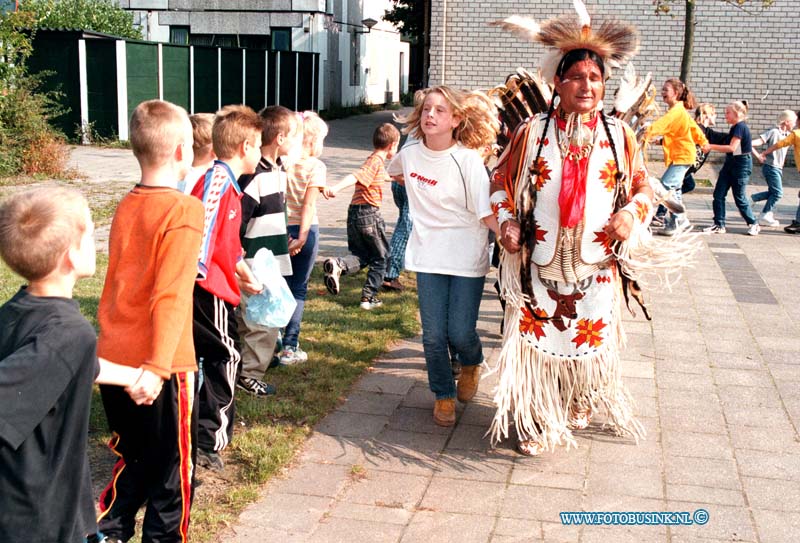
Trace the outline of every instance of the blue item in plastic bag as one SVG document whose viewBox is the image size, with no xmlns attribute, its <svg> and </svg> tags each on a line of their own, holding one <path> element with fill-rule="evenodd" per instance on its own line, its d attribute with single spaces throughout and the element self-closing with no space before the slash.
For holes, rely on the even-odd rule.
<svg viewBox="0 0 800 543">
<path fill-rule="evenodd" d="M 260 248 L 255 254 L 251 267 L 253 273 L 258 281 L 264 286 L 264 290 L 260 293 L 246 298 L 245 320 L 258 325 L 273 328 L 279 328 L 285 326 L 289 321 L 296 307 L 296 302 L 284 278 L 281 274 L 279 263 L 271 251 L 265 248 Z"/>
</svg>

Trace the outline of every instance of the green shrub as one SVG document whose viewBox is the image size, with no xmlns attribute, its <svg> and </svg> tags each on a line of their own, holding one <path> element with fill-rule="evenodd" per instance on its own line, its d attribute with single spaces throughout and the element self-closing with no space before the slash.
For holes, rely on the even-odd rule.
<svg viewBox="0 0 800 543">
<path fill-rule="evenodd" d="M 34 24 L 29 28 L 63 28 L 87 30 L 109 34 L 120 37 L 142 39 L 141 31 L 133 25 L 133 13 L 120 8 L 117 3 L 110 0 L 21 0 L 19 4 L 19 11 L 33 14 Z"/>
<path fill-rule="evenodd" d="M 48 124 L 48 117 L 60 114 L 52 93 L 37 92 L 40 86 L 40 76 L 32 76 L 26 73 L 25 62 L 31 52 L 31 36 L 25 29 L 30 27 L 32 19 L 30 13 L 7 13 L 0 16 L 0 91 L 0 176 L 10 176 L 19 174 L 57 176 L 61 175 L 66 165 L 67 153 L 63 137 Z"/>
</svg>

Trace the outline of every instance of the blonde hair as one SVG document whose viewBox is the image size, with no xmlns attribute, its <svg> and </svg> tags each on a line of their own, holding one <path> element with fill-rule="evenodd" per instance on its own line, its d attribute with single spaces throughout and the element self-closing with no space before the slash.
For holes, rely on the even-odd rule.
<svg viewBox="0 0 800 543">
<path fill-rule="evenodd" d="M 791 121 L 792 124 L 796 123 L 797 119 L 797 115 L 794 111 L 790 110 L 785 110 L 780 113 L 778 120 L 778 125 L 786 121 Z"/>
<path fill-rule="evenodd" d="M 710 103 L 702 103 L 697 106 L 695 113 L 695 120 L 700 120 L 704 118 L 708 118 L 710 116 L 716 115 L 716 113 L 714 105 Z"/>
<path fill-rule="evenodd" d="M 239 148 L 243 143 L 261 135 L 263 124 L 261 117 L 249 107 L 244 105 L 227 105 L 217 112 L 212 129 L 212 141 L 215 154 L 221 160 L 233 158 L 237 153 Z"/>
<path fill-rule="evenodd" d="M 467 147 L 474 149 L 479 149 L 494 142 L 500 127 L 496 109 L 490 98 L 480 91 L 460 91 L 447 86 L 436 86 L 416 91 L 414 98 L 414 110 L 408 116 L 398 116 L 396 120 L 406 125 L 402 132 L 424 141 L 424 134 L 421 128 L 422 109 L 427 96 L 432 93 L 440 93 L 451 107 L 452 114 L 461 120 L 457 127 L 453 130 L 453 138 Z"/>
<path fill-rule="evenodd" d="M 199 113 L 190 115 L 189 119 L 191 123 L 193 131 L 193 149 L 196 155 L 212 145 L 212 130 L 214 119 L 214 114 L 208 113 Z"/>
<path fill-rule="evenodd" d="M 0 204 L 0 256 L 13 271 L 29 281 L 36 281 L 49 275 L 58 266 L 58 261 L 69 248 L 78 245 L 87 227 L 86 211 L 89 205 L 81 193 L 73 189 L 58 187 L 43 187 L 14 194 Z"/>
<path fill-rule="evenodd" d="M 179 106 L 166 101 L 158 100 L 149 100 L 139 104 L 132 113 L 130 121 L 130 142 L 134 155 L 141 164 L 159 166 L 167 162 L 174 152 L 177 145 L 184 143 L 186 135 L 186 124 L 188 116 L 185 110 Z"/>
<path fill-rule="evenodd" d="M 302 145 L 304 156 L 317 157 L 322 154 L 323 142 L 329 131 L 328 125 L 314 111 L 306 111 L 302 113 L 303 124 L 302 125 L 303 134 Z"/>
<path fill-rule="evenodd" d="M 747 118 L 748 106 L 747 102 L 744 100 L 740 101 L 731 101 L 727 106 L 737 113 L 737 117 L 741 120 L 745 120 Z"/>
</svg>

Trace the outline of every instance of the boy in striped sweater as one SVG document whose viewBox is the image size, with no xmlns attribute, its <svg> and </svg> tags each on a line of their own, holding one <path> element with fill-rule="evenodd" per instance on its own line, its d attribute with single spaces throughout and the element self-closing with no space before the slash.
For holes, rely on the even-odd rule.
<svg viewBox="0 0 800 543">
<path fill-rule="evenodd" d="M 288 242 L 285 193 L 287 188 L 287 173 L 281 157 L 288 155 L 297 141 L 299 122 L 294 112 L 282 106 L 268 106 L 259 113 L 262 120 L 261 145 L 261 157 L 254 174 L 244 175 L 238 180 L 243 192 L 242 203 L 242 222 L 240 234 L 246 262 L 250 264 L 257 251 L 262 248 L 270 249 L 280 264 L 282 276 L 291 276 L 292 272 Z M 272 395 L 276 392 L 275 387 L 262 380 L 272 360 L 280 333 L 279 328 L 269 328 L 247 322 L 242 318 L 246 310 L 247 296 L 243 296 L 237 321 L 241 340 L 242 374 L 237 383 L 237 387 L 256 396 Z"/>
</svg>

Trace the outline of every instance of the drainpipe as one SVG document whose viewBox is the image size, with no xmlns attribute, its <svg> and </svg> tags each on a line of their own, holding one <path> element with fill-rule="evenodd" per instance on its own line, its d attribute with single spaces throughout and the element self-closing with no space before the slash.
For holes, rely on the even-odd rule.
<svg viewBox="0 0 800 543">
<path fill-rule="evenodd" d="M 442 55 L 441 64 L 442 68 L 441 79 L 441 85 L 445 84 L 446 56 L 446 49 L 447 19 L 447 0 L 442 0 L 443 13 L 442 20 L 443 21 L 442 28 Z"/>
</svg>

